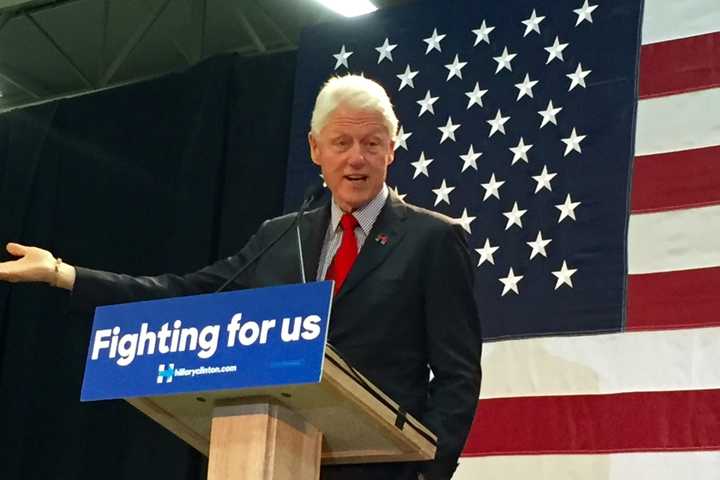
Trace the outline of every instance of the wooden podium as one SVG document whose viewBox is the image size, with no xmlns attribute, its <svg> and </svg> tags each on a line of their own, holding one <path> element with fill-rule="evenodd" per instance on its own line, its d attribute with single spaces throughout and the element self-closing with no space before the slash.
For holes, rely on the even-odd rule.
<svg viewBox="0 0 720 480">
<path fill-rule="evenodd" d="M 209 480 L 318 479 L 321 463 L 360 463 L 428 460 L 434 458 L 436 437 L 346 362 L 331 346 L 326 344 L 333 286 L 332 281 L 300 284 L 102 306 L 96 309 L 81 395 L 83 401 L 123 398 L 209 458 Z"/>
<path fill-rule="evenodd" d="M 319 479 L 320 464 L 362 463 L 431 460 L 435 454 L 436 437 L 416 419 L 400 410 L 396 403 L 355 370 L 329 347 L 326 351 L 322 382 L 317 384 L 261 389 L 249 389 L 130 399 L 126 400 L 209 458 L 208 480 L 250 479 Z"/>
</svg>

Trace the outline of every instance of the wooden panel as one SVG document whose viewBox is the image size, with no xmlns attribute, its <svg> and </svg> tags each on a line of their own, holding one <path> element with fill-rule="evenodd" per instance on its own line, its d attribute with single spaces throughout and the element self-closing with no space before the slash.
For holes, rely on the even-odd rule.
<svg viewBox="0 0 720 480">
<path fill-rule="evenodd" d="M 299 478 L 311 480 L 320 478 L 320 454 L 322 434 L 314 427 L 286 408 L 273 403 L 255 403 L 259 399 L 250 399 L 248 404 L 216 407 L 214 411 L 207 480 L 257 479 L 262 480 L 293 480 Z"/>
</svg>

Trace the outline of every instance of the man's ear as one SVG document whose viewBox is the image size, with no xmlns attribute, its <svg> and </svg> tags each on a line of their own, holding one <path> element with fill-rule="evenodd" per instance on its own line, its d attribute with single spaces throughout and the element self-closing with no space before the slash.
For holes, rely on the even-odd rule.
<svg viewBox="0 0 720 480">
<path fill-rule="evenodd" d="M 319 147 L 317 141 L 311 131 L 308 134 L 308 140 L 311 158 L 312 162 L 319 166 L 317 159 L 318 155 L 318 151 Z"/>
<path fill-rule="evenodd" d="M 393 163 L 394 159 L 395 149 L 395 142 L 390 140 L 389 144 L 390 152 L 389 157 L 387 162 L 387 166 L 388 166 Z"/>
</svg>

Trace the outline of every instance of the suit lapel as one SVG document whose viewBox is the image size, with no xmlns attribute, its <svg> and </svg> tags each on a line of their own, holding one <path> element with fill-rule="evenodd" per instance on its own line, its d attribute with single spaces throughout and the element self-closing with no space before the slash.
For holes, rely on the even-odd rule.
<svg viewBox="0 0 720 480">
<path fill-rule="evenodd" d="M 404 222 L 406 214 L 406 208 L 403 203 L 391 190 L 385 205 L 381 211 L 340 291 L 336 297 L 336 301 L 343 297 L 354 288 L 375 269 L 380 266 L 401 241 L 405 233 Z"/>
<path fill-rule="evenodd" d="M 321 207 L 304 214 L 301 223 L 301 235 L 303 250 L 303 260 L 307 281 L 311 282 L 316 280 L 319 263 L 319 259 L 330 216 L 330 210 L 329 203 Z"/>
</svg>

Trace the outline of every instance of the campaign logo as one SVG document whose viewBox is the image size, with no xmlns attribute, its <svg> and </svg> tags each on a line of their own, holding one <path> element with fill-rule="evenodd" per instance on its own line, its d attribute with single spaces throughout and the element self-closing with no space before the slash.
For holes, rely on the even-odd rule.
<svg viewBox="0 0 720 480">
<path fill-rule="evenodd" d="M 172 383 L 175 372 L 175 367 L 173 363 L 169 363 L 166 369 L 165 363 L 158 366 L 158 370 L 157 383 L 162 384 L 164 379 L 166 383 Z"/>
</svg>

